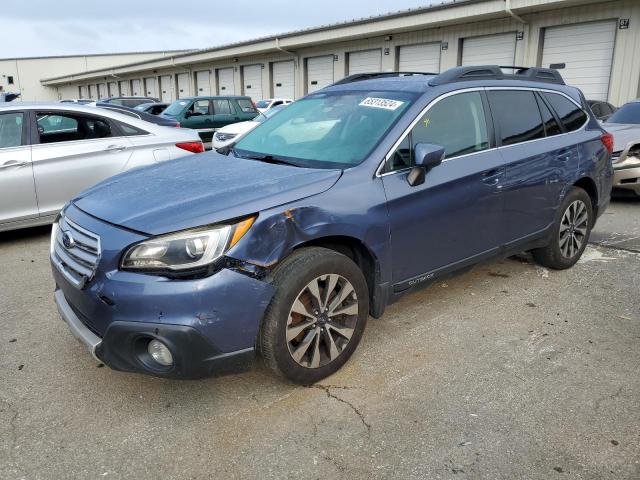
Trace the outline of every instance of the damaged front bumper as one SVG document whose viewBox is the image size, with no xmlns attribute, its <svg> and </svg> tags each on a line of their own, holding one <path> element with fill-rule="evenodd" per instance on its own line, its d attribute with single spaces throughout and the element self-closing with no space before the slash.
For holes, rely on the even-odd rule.
<svg viewBox="0 0 640 480">
<path fill-rule="evenodd" d="M 102 250 L 100 264 L 93 279 L 83 288 L 74 287 L 54 264 L 52 269 L 56 286 L 55 299 L 60 313 L 72 332 L 86 347 L 94 357 L 115 370 L 143 373 L 164 377 L 188 379 L 245 370 L 251 362 L 261 321 L 275 291 L 273 286 L 238 268 L 227 267 L 208 277 L 185 280 L 176 280 L 145 274 L 120 271 L 118 266 L 121 253 L 125 247 L 139 240 L 139 235 L 99 221 L 74 208 L 70 208 L 64 213 L 77 224 L 99 236 Z M 147 351 L 148 343 L 155 338 L 169 347 L 174 361 L 172 366 L 166 367 L 153 362 Z"/>
</svg>

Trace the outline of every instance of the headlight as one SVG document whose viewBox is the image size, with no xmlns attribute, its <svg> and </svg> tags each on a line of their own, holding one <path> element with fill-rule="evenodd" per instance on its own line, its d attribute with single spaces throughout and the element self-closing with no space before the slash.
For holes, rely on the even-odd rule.
<svg viewBox="0 0 640 480">
<path fill-rule="evenodd" d="M 196 269 L 210 264 L 219 258 L 239 241 L 249 229 L 255 220 L 255 216 L 232 225 L 222 225 L 185 231 L 164 236 L 160 236 L 134 245 L 127 250 L 121 261 L 121 268 L 125 270 L 150 271 L 178 271 Z"/>
</svg>

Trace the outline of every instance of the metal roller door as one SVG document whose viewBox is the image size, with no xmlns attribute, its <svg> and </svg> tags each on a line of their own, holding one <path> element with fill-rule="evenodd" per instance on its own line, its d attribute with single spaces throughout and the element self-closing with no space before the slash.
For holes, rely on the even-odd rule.
<svg viewBox="0 0 640 480">
<path fill-rule="evenodd" d="M 117 96 L 119 95 L 118 91 L 117 84 L 116 82 L 108 82 L 107 86 L 108 90 L 108 96 L 112 97 Z"/>
<path fill-rule="evenodd" d="M 127 81 L 120 81 L 119 83 L 120 95 L 124 96 L 128 96 L 130 91 L 129 86 L 129 82 Z"/>
<path fill-rule="evenodd" d="M 160 97 L 163 102 L 170 102 L 174 101 L 172 84 L 172 79 L 171 75 L 164 75 L 160 77 Z"/>
<path fill-rule="evenodd" d="M 97 85 L 98 99 L 106 98 L 108 96 L 107 93 L 106 85 L 105 83 L 101 83 Z"/>
<path fill-rule="evenodd" d="M 348 74 L 351 75 L 361 73 L 377 72 L 381 71 L 381 67 L 382 53 L 380 49 L 372 50 L 348 53 Z"/>
<path fill-rule="evenodd" d="M 285 61 L 281 62 L 276 62 L 272 64 L 272 70 L 273 94 L 275 98 L 294 99 L 295 95 L 295 70 L 293 61 Z"/>
<path fill-rule="evenodd" d="M 588 100 L 607 100 L 609 87 L 617 23 L 613 21 L 598 22 L 552 27 L 545 29 L 542 62 L 542 66 L 547 67 L 553 64 L 565 64 L 561 72 L 566 83 L 580 88 Z"/>
<path fill-rule="evenodd" d="M 177 85 L 178 87 L 177 98 L 181 98 L 186 97 L 191 95 L 190 85 L 189 78 L 189 73 L 180 73 L 176 75 Z"/>
<path fill-rule="evenodd" d="M 430 44 L 425 44 L 402 46 L 399 49 L 399 71 L 410 72 L 423 72 L 440 73 L 440 63 L 441 47 L 440 43 L 432 43 Z"/>
<path fill-rule="evenodd" d="M 513 66 L 515 61 L 516 39 L 516 35 L 514 31 L 509 33 L 467 38 L 463 39 L 462 56 L 462 65 L 492 65 Z"/>
<path fill-rule="evenodd" d="M 154 77 L 148 77 L 144 79 L 145 89 L 145 96 L 156 97 L 157 99 L 157 91 L 156 78 Z"/>
<path fill-rule="evenodd" d="M 326 56 L 307 58 L 307 93 L 311 93 L 327 86 L 334 82 L 334 60 L 332 55 Z"/>
<path fill-rule="evenodd" d="M 135 80 L 131 80 L 131 95 L 136 96 L 140 96 L 142 95 L 141 82 L 139 79 L 133 79 Z"/>
<path fill-rule="evenodd" d="M 256 102 L 263 98 L 262 87 L 262 65 L 249 65 L 243 67 L 243 94 L 251 97 Z"/>
<path fill-rule="evenodd" d="M 234 72 L 234 68 L 225 68 L 217 70 L 218 76 L 218 95 L 235 95 Z"/>
<path fill-rule="evenodd" d="M 196 79 L 196 83 L 197 95 L 203 96 L 207 96 L 211 95 L 210 78 L 210 73 L 209 69 L 204 71 L 200 71 L 195 73 Z"/>
</svg>

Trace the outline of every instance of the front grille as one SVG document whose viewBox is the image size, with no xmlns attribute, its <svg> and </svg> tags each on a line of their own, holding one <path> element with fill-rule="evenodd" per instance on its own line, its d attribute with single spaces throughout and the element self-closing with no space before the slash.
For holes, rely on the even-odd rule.
<svg viewBox="0 0 640 480">
<path fill-rule="evenodd" d="M 226 141 L 232 139 L 236 137 L 236 134 L 224 133 L 218 132 L 215 134 L 216 140 L 221 141 Z"/>
<path fill-rule="evenodd" d="M 100 240 L 99 236 L 77 225 L 64 217 L 61 217 L 58 223 L 53 225 L 51 245 L 51 253 L 52 261 L 65 278 L 77 288 L 81 289 L 94 277 L 100 257 Z"/>
</svg>

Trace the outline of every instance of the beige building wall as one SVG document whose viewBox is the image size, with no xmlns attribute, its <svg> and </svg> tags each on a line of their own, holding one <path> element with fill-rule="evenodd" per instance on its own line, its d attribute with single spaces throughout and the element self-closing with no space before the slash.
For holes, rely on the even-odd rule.
<svg viewBox="0 0 640 480">
<path fill-rule="evenodd" d="M 513 17 L 505 10 L 505 0 L 489 0 L 482 2 L 459 3 L 429 11 L 380 18 L 351 25 L 345 24 L 329 28 L 286 35 L 278 41 L 272 38 L 224 48 L 199 51 L 169 59 L 121 66 L 109 70 L 47 81 L 65 93 L 76 91 L 78 86 L 104 82 L 111 74 L 127 80 L 152 76 L 171 75 L 175 84 L 175 73 L 189 72 L 193 92 L 195 92 L 195 71 L 210 70 L 211 93 L 219 94 L 216 71 L 221 68 L 234 68 L 235 94 L 244 94 L 242 87 L 242 66 L 258 63 L 264 65 L 262 77 L 262 90 L 265 97 L 272 96 L 271 65 L 275 61 L 294 60 L 296 99 L 306 95 L 306 58 L 333 54 L 334 79 L 338 80 L 347 74 L 347 59 L 350 52 L 372 49 L 382 49 L 382 71 L 397 70 L 399 46 L 441 42 L 440 71 L 460 65 L 464 38 L 501 33 L 520 32 L 521 39 L 516 41 L 515 64 L 525 66 L 540 66 L 545 28 L 603 20 L 630 19 L 630 28 L 616 30 L 615 43 L 608 96 L 610 102 L 619 105 L 638 96 L 640 90 L 640 0 L 511 0 L 511 8 L 516 13 Z"/>
<path fill-rule="evenodd" d="M 143 52 L 141 53 L 131 53 L 96 55 L 28 58 L 0 59 L 0 84 L 5 91 L 20 92 L 22 101 L 47 101 L 78 97 L 78 90 L 77 86 L 68 85 L 61 89 L 51 88 L 41 84 L 41 79 L 79 72 L 83 72 L 111 67 L 127 63 L 144 61 L 167 56 L 177 52 Z M 8 83 L 9 77 L 13 77 L 13 85 Z"/>
</svg>

